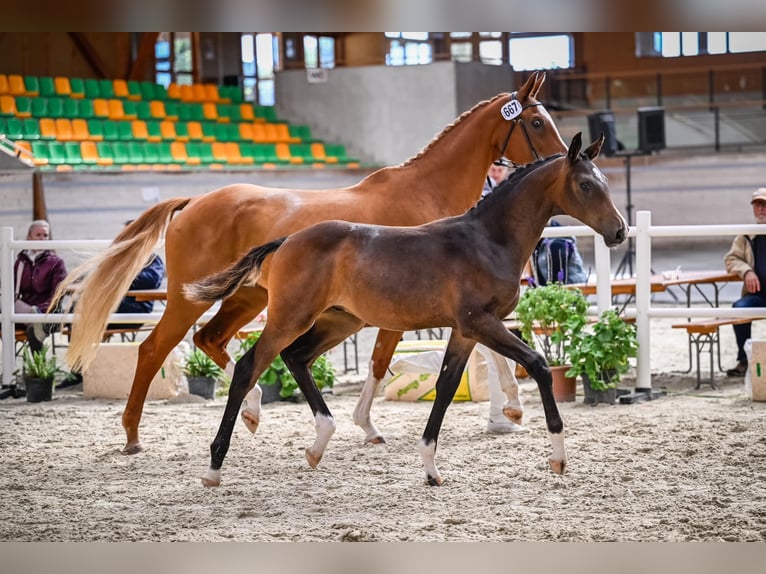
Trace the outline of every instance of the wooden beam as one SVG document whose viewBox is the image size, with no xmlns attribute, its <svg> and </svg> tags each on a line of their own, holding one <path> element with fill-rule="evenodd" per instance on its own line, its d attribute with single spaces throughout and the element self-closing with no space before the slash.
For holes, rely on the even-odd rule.
<svg viewBox="0 0 766 574">
<path fill-rule="evenodd" d="M 147 79 L 146 71 L 153 63 L 153 58 L 156 41 L 159 34 L 158 32 L 145 32 L 141 34 L 136 60 L 131 65 L 128 76 L 129 80 L 143 81 Z"/>
<path fill-rule="evenodd" d="M 99 55 L 84 33 L 80 32 L 69 32 L 68 34 L 84 58 L 100 78 L 110 78 L 111 74 L 109 68 Z"/>
</svg>

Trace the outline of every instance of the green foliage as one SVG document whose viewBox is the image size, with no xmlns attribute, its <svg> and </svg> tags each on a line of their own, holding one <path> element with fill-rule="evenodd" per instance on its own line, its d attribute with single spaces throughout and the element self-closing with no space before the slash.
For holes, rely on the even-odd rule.
<svg viewBox="0 0 766 574">
<path fill-rule="evenodd" d="M 604 391 L 610 388 L 615 388 L 621 377 L 629 368 L 628 359 L 636 356 L 638 345 L 635 325 L 623 321 L 615 310 L 606 310 L 590 332 L 584 330 L 574 336 L 571 346 L 570 353 L 572 366 L 566 374 L 572 376 L 586 374 L 591 383 L 591 389 Z"/>
<path fill-rule="evenodd" d="M 220 380 L 225 378 L 225 372 L 206 354 L 202 350 L 195 348 L 186 358 L 183 369 L 184 375 L 192 377 L 205 377 Z"/>
<path fill-rule="evenodd" d="M 62 372 L 57 365 L 55 356 L 47 357 L 48 346 L 44 344 L 41 350 L 32 352 L 27 344 L 25 345 L 22 354 L 22 362 L 24 374 L 27 377 L 53 381 L 56 375 Z"/>
<path fill-rule="evenodd" d="M 586 315 L 588 306 L 587 299 L 579 290 L 567 288 L 559 283 L 552 283 L 547 285 L 528 289 L 524 292 L 516 308 L 516 317 L 522 325 L 521 333 L 524 340 L 541 351 L 550 366 L 563 365 L 570 363 L 570 350 L 572 338 L 581 331 L 586 323 Z"/>
<path fill-rule="evenodd" d="M 300 392 L 296 381 L 279 354 L 259 379 L 259 383 L 269 385 L 281 383 L 280 397 L 288 399 L 294 397 Z M 313 377 L 319 389 L 330 388 L 334 385 L 335 379 L 334 368 L 326 356 L 322 355 L 316 359 L 311 368 Z M 241 343 L 240 351 L 237 356 L 237 360 L 248 351 L 260 337 L 261 332 L 251 332 Z"/>
</svg>

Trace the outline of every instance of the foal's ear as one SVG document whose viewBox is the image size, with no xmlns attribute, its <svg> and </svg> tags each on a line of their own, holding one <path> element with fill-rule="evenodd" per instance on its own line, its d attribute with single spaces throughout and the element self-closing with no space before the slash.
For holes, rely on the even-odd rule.
<svg viewBox="0 0 766 574">
<path fill-rule="evenodd" d="M 535 98 L 545 79 L 545 74 L 540 72 L 534 72 L 527 80 L 517 92 L 517 98 L 519 102 L 524 102 L 531 98 Z"/>
<path fill-rule="evenodd" d="M 593 161 L 600 153 L 603 144 L 605 140 L 605 137 L 602 131 L 600 138 L 596 141 L 589 145 L 583 152 Z"/>
<path fill-rule="evenodd" d="M 582 145 L 582 132 L 577 132 L 573 138 L 568 151 L 568 156 L 570 163 L 574 163 L 578 160 L 580 152 Z"/>
</svg>

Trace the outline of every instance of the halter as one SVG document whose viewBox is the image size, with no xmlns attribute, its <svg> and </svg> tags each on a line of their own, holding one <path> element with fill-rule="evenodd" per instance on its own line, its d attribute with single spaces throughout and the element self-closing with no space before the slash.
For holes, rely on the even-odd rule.
<svg viewBox="0 0 766 574">
<path fill-rule="evenodd" d="M 505 158 L 504 154 L 514 129 L 517 123 L 521 125 L 522 130 L 529 147 L 534 156 L 535 160 L 541 159 L 534 146 L 529 136 L 524 122 L 522 119 L 523 110 L 531 107 L 543 105 L 539 102 L 533 103 L 522 105 L 522 112 L 515 118 L 510 120 L 511 126 L 501 149 L 501 157 L 493 163 L 497 165 L 503 165 L 507 167 L 517 167 L 521 165 Z M 515 90 L 511 95 L 510 100 L 517 100 L 517 93 Z"/>
</svg>

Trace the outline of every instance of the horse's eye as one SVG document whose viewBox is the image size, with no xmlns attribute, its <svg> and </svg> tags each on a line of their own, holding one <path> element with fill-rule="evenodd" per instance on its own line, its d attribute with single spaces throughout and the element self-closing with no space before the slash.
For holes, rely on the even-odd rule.
<svg viewBox="0 0 766 574">
<path fill-rule="evenodd" d="M 580 187 L 583 192 L 589 192 L 592 187 L 592 186 L 591 182 L 587 181 L 580 183 Z"/>
<path fill-rule="evenodd" d="M 539 128 L 543 126 L 543 121 L 540 119 L 534 119 L 532 122 L 532 126 L 535 128 Z"/>
</svg>

